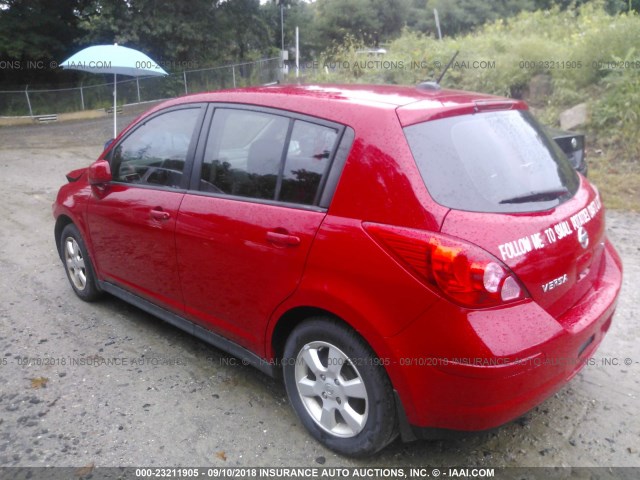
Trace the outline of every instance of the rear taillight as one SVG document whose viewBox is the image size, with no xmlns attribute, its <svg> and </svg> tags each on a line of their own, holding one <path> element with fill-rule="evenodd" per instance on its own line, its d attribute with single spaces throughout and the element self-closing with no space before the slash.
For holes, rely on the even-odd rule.
<svg viewBox="0 0 640 480">
<path fill-rule="evenodd" d="M 424 282 L 437 289 L 452 300 L 466 307 L 477 308 L 485 308 L 520 300 L 528 296 L 526 291 L 519 281 L 506 265 L 489 253 L 477 246 L 445 235 L 414 229 L 369 223 L 364 223 L 365 230 L 405 265 L 409 267 Z"/>
</svg>

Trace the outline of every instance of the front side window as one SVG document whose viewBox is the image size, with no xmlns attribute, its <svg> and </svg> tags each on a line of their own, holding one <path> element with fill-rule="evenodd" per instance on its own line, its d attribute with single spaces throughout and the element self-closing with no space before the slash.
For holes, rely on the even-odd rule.
<svg viewBox="0 0 640 480">
<path fill-rule="evenodd" d="M 276 114 L 246 110 L 219 108 L 215 112 L 208 138 L 201 171 L 199 190 L 206 192 L 308 205 L 316 203 L 322 180 L 326 174 L 338 136 L 337 129 Z"/>
<path fill-rule="evenodd" d="M 406 137 L 428 191 L 436 202 L 450 208 L 469 211 L 507 213 L 542 211 L 555 207 L 573 196 L 579 185 L 578 177 L 565 156 L 529 112 L 516 110 L 480 113 L 439 119 L 410 126 L 404 129 Z"/>
<path fill-rule="evenodd" d="M 200 113 L 200 108 L 188 108 L 172 111 L 158 115 L 145 122 L 121 142 L 114 150 L 111 164 L 114 181 L 127 183 L 153 185 L 165 187 L 177 188 L 181 186 L 183 173 L 193 132 Z"/>
</svg>

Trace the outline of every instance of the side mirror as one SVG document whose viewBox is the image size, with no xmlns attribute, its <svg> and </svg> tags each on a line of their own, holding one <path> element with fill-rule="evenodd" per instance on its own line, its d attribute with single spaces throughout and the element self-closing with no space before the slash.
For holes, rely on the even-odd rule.
<svg viewBox="0 0 640 480">
<path fill-rule="evenodd" d="M 111 181 L 112 181 L 112 176 L 109 163 L 105 160 L 98 160 L 89 166 L 88 173 L 88 181 L 90 185 L 103 185 Z"/>
</svg>

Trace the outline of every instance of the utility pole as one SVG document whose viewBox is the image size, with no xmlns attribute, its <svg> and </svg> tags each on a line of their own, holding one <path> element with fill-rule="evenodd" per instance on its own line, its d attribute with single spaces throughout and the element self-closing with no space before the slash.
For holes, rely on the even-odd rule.
<svg viewBox="0 0 640 480">
<path fill-rule="evenodd" d="M 435 21 L 437 28 L 439 40 L 442 40 L 442 35 L 440 26 L 439 17 L 437 9 L 434 8 L 433 12 L 434 12 Z"/>
<path fill-rule="evenodd" d="M 281 30 L 281 50 L 284 51 L 284 0 L 278 0 L 280 6 L 280 10 Z"/>
<path fill-rule="evenodd" d="M 281 32 L 281 77 L 282 79 L 287 72 L 287 66 L 285 63 L 288 59 L 288 53 L 285 49 L 284 44 L 284 6 L 285 0 L 278 0 L 278 4 L 280 5 L 280 10 Z"/>
</svg>

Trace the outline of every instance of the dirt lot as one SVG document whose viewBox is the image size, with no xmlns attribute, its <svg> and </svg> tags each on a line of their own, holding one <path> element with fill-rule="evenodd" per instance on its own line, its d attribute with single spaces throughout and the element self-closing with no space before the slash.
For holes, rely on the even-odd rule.
<svg viewBox="0 0 640 480">
<path fill-rule="evenodd" d="M 428 466 L 640 466 L 640 356 L 639 352 L 640 214 L 608 212 L 608 230 L 624 260 L 625 272 L 624 286 L 613 328 L 593 360 L 566 388 L 524 417 L 493 432 L 473 435 L 454 440 L 394 444 L 374 458 L 360 461 L 339 457 L 312 440 L 300 425 L 286 399 L 283 386 L 217 350 L 112 297 L 96 304 L 85 304 L 73 295 L 54 246 L 51 204 L 66 172 L 86 165 L 96 157 L 112 126 L 108 119 L 88 122 L 0 128 L 0 227 L 2 246 L 0 253 L 0 466 L 141 466 Z M 122 366 L 91 366 L 99 358 L 127 358 Z"/>
</svg>

